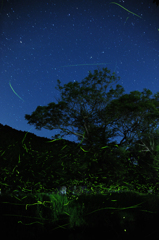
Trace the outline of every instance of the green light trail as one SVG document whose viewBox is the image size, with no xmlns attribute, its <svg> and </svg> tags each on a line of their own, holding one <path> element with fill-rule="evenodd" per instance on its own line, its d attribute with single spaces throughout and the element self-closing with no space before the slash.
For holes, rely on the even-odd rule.
<svg viewBox="0 0 159 240">
<path fill-rule="evenodd" d="M 9 81 L 9 85 L 14 93 L 23 101 L 24 101 L 14 90 L 12 87 L 10 82 Z"/>
<path fill-rule="evenodd" d="M 135 15 L 140 18 L 142 18 L 142 17 L 132 12 L 125 8 L 121 5 L 115 2 L 110 2 L 110 4 L 115 4 L 119 6 L 130 13 Z"/>
</svg>

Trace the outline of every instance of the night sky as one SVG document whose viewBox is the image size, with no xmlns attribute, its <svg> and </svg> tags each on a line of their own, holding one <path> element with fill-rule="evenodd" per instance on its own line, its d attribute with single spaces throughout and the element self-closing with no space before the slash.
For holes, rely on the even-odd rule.
<svg viewBox="0 0 159 240">
<path fill-rule="evenodd" d="M 120 80 L 117 84 L 122 85 L 125 90 L 124 94 L 137 90 L 141 92 L 145 88 L 150 89 L 154 95 L 159 91 L 159 8 L 153 2 L 153 0 L 129 0 L 112 2 L 107 0 L 55 0 L 13 1 L 3 0 L 1 8 L 0 23 L 0 100 L 1 113 L 0 123 L 22 131 L 29 131 L 38 136 L 50 138 L 55 134 L 61 133 L 55 129 L 51 131 L 46 129 L 36 130 L 34 126 L 27 124 L 27 120 L 24 119 L 25 114 L 31 114 L 39 106 L 46 106 L 51 102 L 57 103 L 61 96 L 59 91 L 54 88 L 57 86 L 57 79 L 61 80 L 61 86 L 70 82 L 76 81 L 81 82 L 84 78 L 88 76 L 88 71 L 94 72 L 95 69 L 106 67 L 113 73 L 115 71 Z M 73 141 L 78 140 L 73 134 L 64 138 Z M 115 90 L 116 83 L 112 86 Z"/>
</svg>

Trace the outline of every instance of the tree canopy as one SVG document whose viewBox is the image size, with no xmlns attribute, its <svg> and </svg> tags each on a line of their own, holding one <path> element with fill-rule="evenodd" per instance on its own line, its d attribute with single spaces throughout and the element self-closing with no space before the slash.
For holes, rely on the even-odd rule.
<svg viewBox="0 0 159 240">
<path fill-rule="evenodd" d="M 116 82 L 121 78 L 116 78 L 115 73 L 110 76 L 110 70 L 103 68 L 103 71 L 95 70 L 93 75 L 90 71 L 88 76 L 80 83 L 77 82 L 65 84 L 64 87 L 60 86 L 60 80 L 58 80 L 58 88 L 61 92 L 61 99 L 57 104 L 53 102 L 48 104 L 48 106 L 38 106 L 36 110 L 30 115 L 26 114 L 25 117 L 29 124 L 35 125 L 39 130 L 43 127 L 47 129 L 61 129 L 61 138 L 65 135 L 72 134 L 78 136 L 78 140 L 82 142 L 85 147 L 83 151 L 87 152 L 84 162 L 80 161 L 82 166 L 87 167 L 87 177 L 91 172 L 96 178 L 101 174 L 100 181 L 101 183 L 106 173 L 107 176 L 107 184 L 110 179 L 116 181 L 121 180 L 123 176 L 129 176 L 128 171 L 130 155 L 136 153 L 136 157 L 142 158 L 137 169 L 131 166 L 133 174 L 137 180 L 137 176 L 142 175 L 142 182 L 145 183 L 145 180 L 148 176 L 149 169 L 145 168 L 142 172 L 143 165 L 143 160 L 148 163 L 143 154 L 135 151 L 135 147 L 143 137 L 148 137 L 150 132 L 155 131 L 159 121 L 159 93 L 155 94 L 150 100 L 152 93 L 150 90 L 144 89 L 143 92 L 135 91 L 130 92 L 130 94 L 123 94 L 124 90 L 121 85 L 117 85 L 115 91 L 111 86 L 109 91 L 106 91 L 111 83 Z M 116 140 L 112 142 L 111 138 L 119 137 L 118 136 L 123 137 L 117 146 Z M 152 173 L 155 168 L 153 164 L 151 164 Z M 53 138 L 59 137 L 56 134 Z M 116 177 L 112 175 L 116 172 Z M 72 130 L 67 129 L 70 126 Z M 142 150 L 139 146 L 137 149 Z"/>
<path fill-rule="evenodd" d="M 28 124 L 34 124 L 39 131 L 43 127 L 50 130 L 55 129 L 59 129 L 63 130 L 60 132 L 61 138 L 65 135 L 73 134 L 77 136 L 80 140 L 84 139 L 83 143 L 87 143 L 87 145 L 94 145 L 94 141 L 97 142 L 97 141 L 107 143 L 112 134 L 111 134 L 109 129 L 107 129 L 107 120 L 105 116 L 102 116 L 102 112 L 111 99 L 120 97 L 124 91 L 123 86 L 117 85 L 115 90 L 111 87 L 110 91 L 107 94 L 106 91 L 111 83 L 116 82 L 121 79 L 116 77 L 114 72 L 112 76 L 110 76 L 110 72 L 107 68 L 103 68 L 103 71 L 95 70 L 93 75 L 90 71 L 88 76 L 81 83 L 75 82 L 74 83 L 70 82 L 62 87 L 60 85 L 60 80 L 58 80 L 58 90 L 66 89 L 62 93 L 62 100 L 57 104 L 53 102 L 46 106 L 38 106 L 36 110 L 30 115 L 26 114 L 24 119 L 28 120 Z M 66 128 L 71 126 L 72 131 Z M 52 138 L 56 138 L 56 134 L 55 136 Z"/>
<path fill-rule="evenodd" d="M 150 99 L 150 95 L 152 95 L 152 92 L 150 90 L 144 89 L 144 91 L 140 93 L 139 91 L 133 91 L 129 93 L 131 94 L 126 94 L 122 95 L 119 99 L 113 100 L 111 102 L 106 108 L 104 114 L 108 117 L 110 118 L 110 125 L 116 130 L 123 134 L 119 134 L 117 135 L 123 137 L 119 144 L 130 144 L 133 142 L 150 129 L 154 129 L 157 125 L 159 121 L 159 93 L 158 93 L 154 95 L 155 99 Z"/>
</svg>

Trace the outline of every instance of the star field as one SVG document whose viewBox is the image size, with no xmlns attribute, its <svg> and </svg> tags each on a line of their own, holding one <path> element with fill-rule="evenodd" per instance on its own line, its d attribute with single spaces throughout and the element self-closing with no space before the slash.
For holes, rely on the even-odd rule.
<svg viewBox="0 0 159 240">
<path fill-rule="evenodd" d="M 150 89 L 154 95 L 159 89 L 159 8 L 151 1 L 128 0 L 115 2 L 99 0 L 61 1 L 63 0 L 47 1 L 38 0 L 30 1 L 4 1 L 1 11 L 0 20 L 1 24 L 0 47 L 0 95 L 1 117 L 0 123 L 22 131 L 29 131 L 39 136 L 50 138 L 55 134 L 59 134 L 59 130 L 50 131 L 43 128 L 39 131 L 33 126 L 28 124 L 24 117 L 25 114 L 31 114 L 39 106 L 45 106 L 51 102 L 57 103 L 61 95 L 55 88 L 57 85 L 57 79 L 61 80 L 61 86 L 70 82 L 76 81 L 81 82 L 84 78 L 88 76 L 88 71 L 94 72 L 95 69 L 107 67 L 113 74 L 114 70 L 121 80 L 117 83 L 124 87 L 126 93 L 137 90 L 141 92 L 145 88 Z M 73 141 L 77 141 L 76 137 L 72 135 L 64 138 Z"/>
</svg>

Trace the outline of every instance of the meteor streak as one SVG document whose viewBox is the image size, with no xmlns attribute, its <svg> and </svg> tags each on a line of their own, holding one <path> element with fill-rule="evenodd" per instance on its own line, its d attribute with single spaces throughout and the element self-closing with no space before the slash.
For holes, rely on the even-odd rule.
<svg viewBox="0 0 159 240">
<path fill-rule="evenodd" d="M 9 81 L 9 85 L 14 93 L 23 101 L 24 101 L 14 90 L 12 87 L 10 82 Z"/>
<path fill-rule="evenodd" d="M 110 2 L 110 4 L 115 4 L 121 7 L 125 10 L 131 13 L 132 14 L 136 15 L 137 17 L 142 18 L 142 17 L 132 12 L 125 8 L 121 5 L 115 2 Z"/>
</svg>

